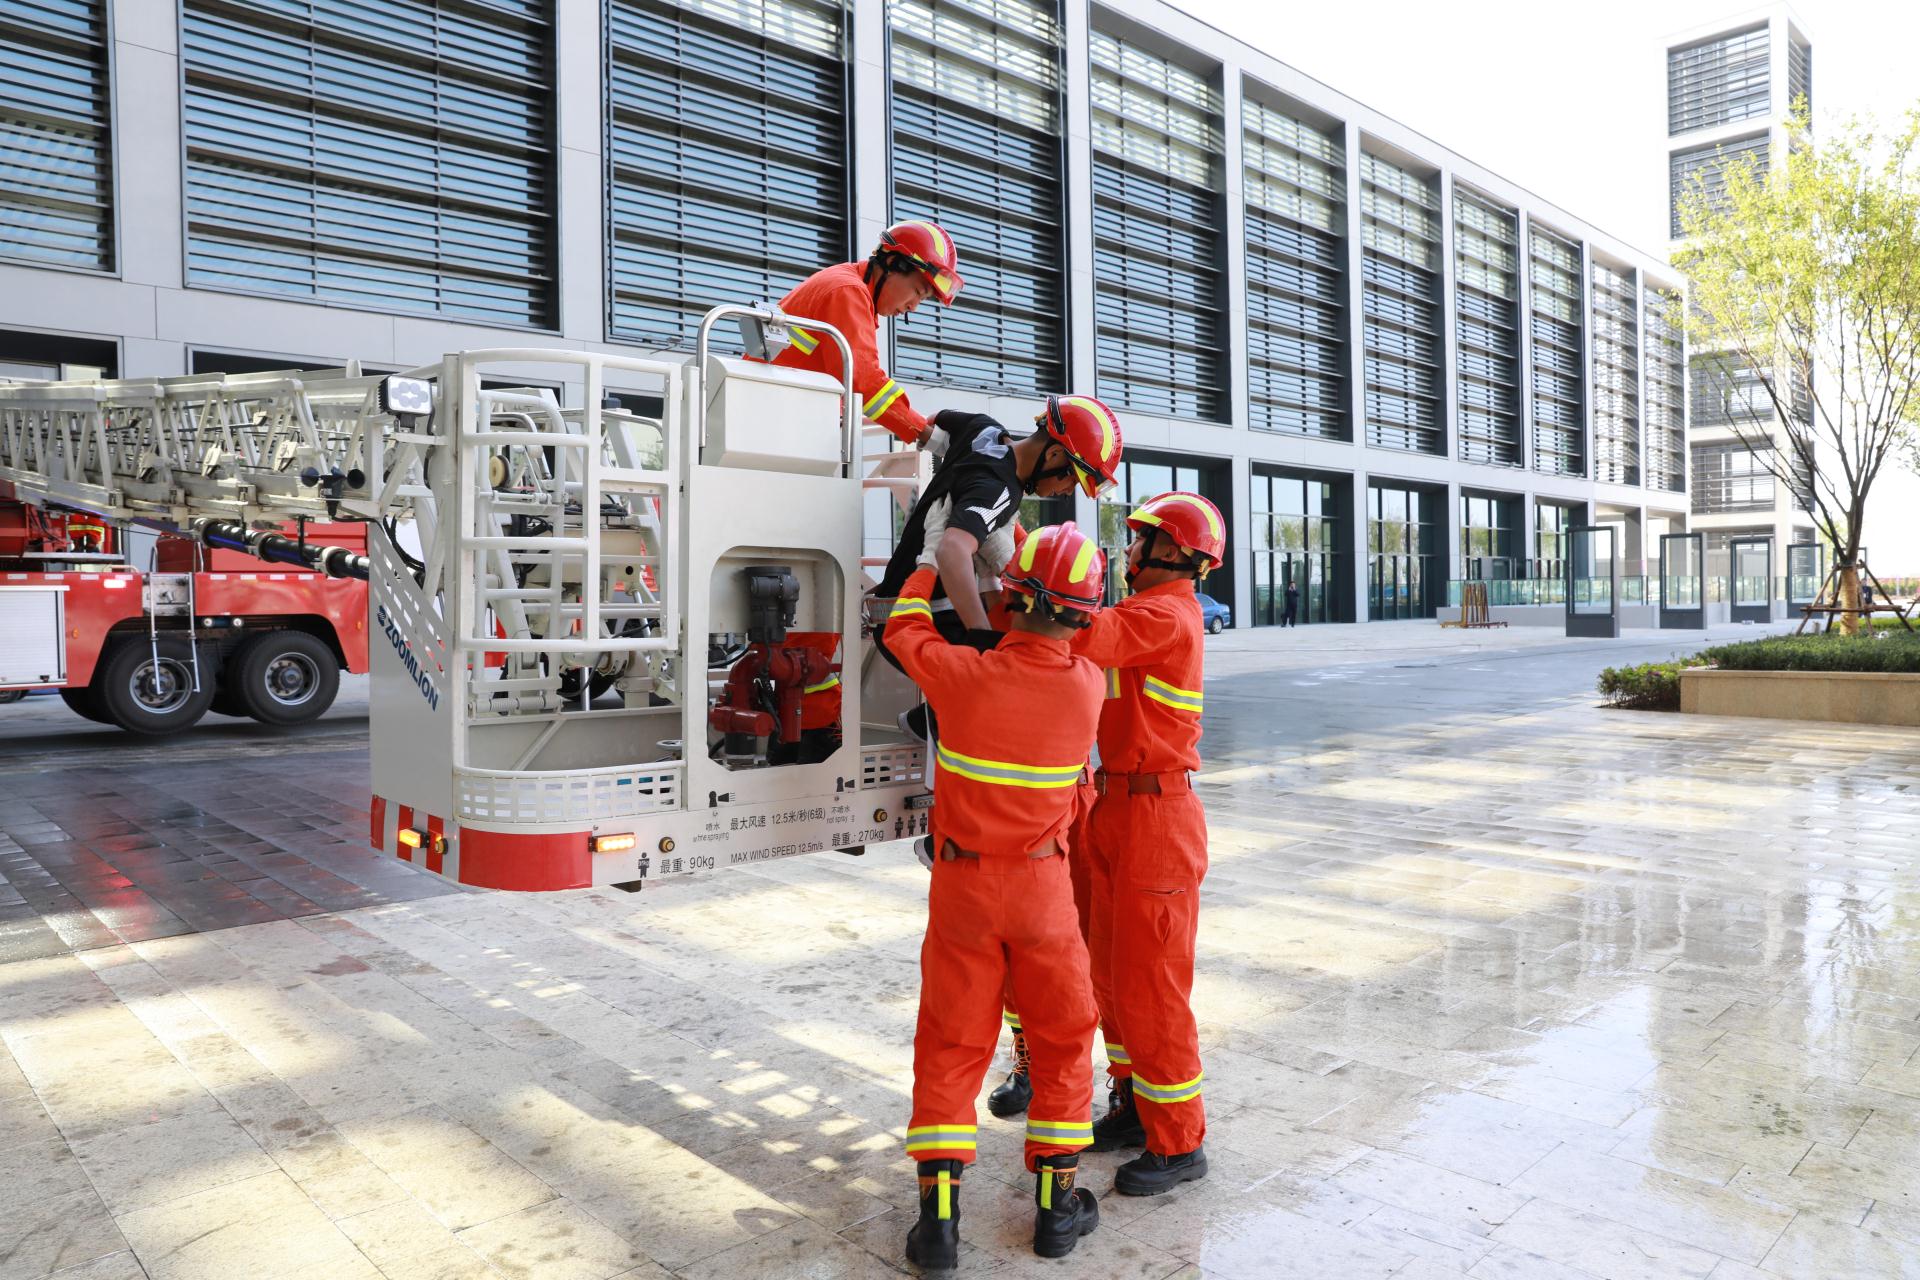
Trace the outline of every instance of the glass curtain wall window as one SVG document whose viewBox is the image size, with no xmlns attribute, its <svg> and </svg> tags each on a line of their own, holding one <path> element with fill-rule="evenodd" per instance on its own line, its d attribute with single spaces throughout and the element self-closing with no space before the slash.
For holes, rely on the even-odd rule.
<svg viewBox="0 0 1920 1280">
<path fill-rule="evenodd" d="M 1791 40 L 1789 46 L 1787 69 L 1789 104 L 1797 106 L 1803 104 L 1810 109 L 1811 105 L 1812 71 L 1812 54 L 1809 46 L 1797 40 Z"/>
<path fill-rule="evenodd" d="M 1535 510 L 1534 562 L 1529 575 L 1537 579 L 1558 582 L 1564 577 L 1566 558 L 1569 552 L 1568 530 L 1576 523 L 1572 509 L 1558 504 L 1536 503 Z"/>
<path fill-rule="evenodd" d="M 1090 37 L 1098 396 L 1117 406 L 1208 421 L 1228 420 L 1228 340 L 1221 238 L 1224 147 L 1220 94 L 1206 77 L 1098 30 Z"/>
<path fill-rule="evenodd" d="M 1768 464 L 1773 450 L 1763 448 L 1759 457 L 1745 445 L 1734 443 L 1695 445 L 1691 450 L 1693 472 L 1692 509 L 1695 514 L 1718 514 L 1772 510 L 1775 503 L 1775 480 Z"/>
<path fill-rule="evenodd" d="M 1545 474 L 1585 475 L 1583 339 L 1584 315 L 1580 245 L 1535 224 L 1529 228 L 1531 337 L 1531 376 L 1533 395 L 1533 468 Z"/>
<path fill-rule="evenodd" d="M 1343 440 L 1351 438 L 1345 371 L 1345 157 L 1340 138 L 1250 98 L 1243 99 L 1247 302 L 1250 415 L 1253 428 Z"/>
<path fill-rule="evenodd" d="M 1773 404 L 1757 368 L 1733 353 L 1718 352 L 1694 356 L 1689 369 L 1691 420 L 1694 427 L 1731 426 L 1748 430 L 1765 429 L 1775 418 Z"/>
<path fill-rule="evenodd" d="M 1762 136 L 1675 152 L 1670 157 L 1670 235 L 1676 239 L 1683 235 L 1681 208 L 1683 197 L 1702 194 L 1711 209 L 1724 208 L 1727 170 L 1734 165 L 1752 165 L 1756 178 L 1765 177 L 1769 167 L 1769 141 Z"/>
<path fill-rule="evenodd" d="M 553 6 L 551 0 L 395 0 L 373 11 L 358 5 L 278 0 L 183 0 L 181 27 L 188 285 L 285 295 L 375 310 L 422 312 L 505 326 L 548 328 L 556 323 Z"/>
<path fill-rule="evenodd" d="M 1435 183 L 1369 153 L 1362 156 L 1364 358 L 1367 444 L 1428 453 L 1443 453 L 1440 272 L 1440 207 Z"/>
<path fill-rule="evenodd" d="M 1645 425 L 1646 447 L 1646 488 L 1670 492 L 1685 492 L 1686 430 L 1686 367 L 1683 337 L 1674 320 L 1679 295 L 1664 290 L 1646 294 L 1646 336 L 1647 340 Z"/>
<path fill-rule="evenodd" d="M 1454 249 L 1459 455 L 1464 461 L 1510 466 L 1522 464 L 1518 371 L 1519 361 L 1518 304 L 1518 213 L 1456 186 L 1454 193 Z"/>
<path fill-rule="evenodd" d="M 1595 479 L 1606 483 L 1639 485 L 1641 432 L 1637 306 L 1633 271 L 1618 270 L 1596 261 L 1592 272 L 1593 380 L 1595 401 L 1593 411 L 1596 464 Z"/>
<path fill-rule="evenodd" d="M 888 6 L 891 32 L 893 217 L 932 219 L 947 229 L 961 247 L 965 291 L 958 305 L 922 307 L 907 326 L 893 326 L 895 356 L 889 370 L 904 380 L 1034 392 L 1060 391 L 1066 385 L 1061 64 L 1061 25 L 1054 0 L 893 0 Z"/>
<path fill-rule="evenodd" d="M 8 89 L 0 103 L 0 259 L 104 271 L 114 269 L 110 85 L 105 0 L 38 0 L 0 5 L 0 49 L 9 68 Z"/>
<path fill-rule="evenodd" d="M 1370 483 L 1368 495 L 1369 621 L 1431 617 L 1445 589 L 1438 551 L 1441 536 L 1440 513 L 1443 498 L 1425 490 Z"/>
<path fill-rule="evenodd" d="M 845 13 L 841 4 L 825 0 L 611 0 L 606 13 L 606 143 L 608 159 L 609 334 L 653 346 L 690 346 L 699 317 L 718 302 L 780 298 L 805 276 L 848 257 Z"/>
<path fill-rule="evenodd" d="M 1742 31 L 1721 35 L 1705 42 L 1668 51 L 1669 136 L 1766 115 L 1769 108 L 1770 37 L 1766 24 Z"/>
<path fill-rule="evenodd" d="M 1463 560 L 1461 578 L 1469 580 L 1510 578 L 1522 575 L 1516 571 L 1520 538 L 1518 498 L 1462 494 L 1460 498 L 1460 543 Z"/>
<path fill-rule="evenodd" d="M 1341 501 L 1334 483 L 1285 473 L 1254 473 L 1251 477 L 1253 604 L 1255 626 L 1279 625 L 1284 617 L 1286 584 L 1291 583 L 1298 589 L 1295 623 L 1341 621 Z"/>
</svg>

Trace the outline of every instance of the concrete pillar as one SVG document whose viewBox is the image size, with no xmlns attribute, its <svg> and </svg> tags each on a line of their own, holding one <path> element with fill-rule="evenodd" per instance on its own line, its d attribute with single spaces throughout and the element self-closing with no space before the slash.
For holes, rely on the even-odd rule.
<svg viewBox="0 0 1920 1280">
<path fill-rule="evenodd" d="M 559 257 L 559 327 L 565 338 L 598 343 L 606 338 L 607 318 L 606 230 L 609 214 L 603 176 L 603 86 L 599 6 L 561 5 L 557 11 L 556 111 L 558 144 L 556 189 Z"/>
<path fill-rule="evenodd" d="M 119 227 L 117 260 L 120 277 L 129 283 L 177 289 L 183 284 L 184 208 L 182 188 L 181 81 L 176 6 L 141 0 L 114 0 L 112 10 L 114 95 L 113 145 L 118 169 L 115 195 Z"/>
<path fill-rule="evenodd" d="M 1442 457 L 1451 459 L 1458 456 L 1459 389 L 1455 283 L 1454 276 L 1454 237 L 1453 174 L 1443 169 L 1437 176 L 1436 184 L 1440 207 L 1439 221 L 1441 230 L 1437 269 L 1440 281 L 1441 333 L 1440 365 L 1442 382 L 1441 417 Z"/>
<path fill-rule="evenodd" d="M 849 253 L 863 258 L 892 220 L 888 124 L 889 69 L 887 63 L 887 20 L 884 0 L 855 0 L 850 11 L 851 61 L 851 107 L 848 120 L 852 158 L 849 186 L 852 215 L 853 241 Z"/>
</svg>

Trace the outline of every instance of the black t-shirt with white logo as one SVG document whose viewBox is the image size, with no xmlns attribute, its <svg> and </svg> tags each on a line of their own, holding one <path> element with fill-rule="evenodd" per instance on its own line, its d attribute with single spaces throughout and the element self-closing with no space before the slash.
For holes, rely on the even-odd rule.
<svg viewBox="0 0 1920 1280">
<path fill-rule="evenodd" d="M 1023 492 L 1012 447 L 1015 441 L 1001 424 L 987 415 L 945 410 L 935 416 L 936 424 L 948 433 L 949 443 L 945 457 L 911 511 L 876 594 L 894 597 L 915 570 L 925 542 L 926 511 L 943 498 L 952 498 L 947 528 L 964 530 L 981 543 L 1014 520 Z M 935 598 L 945 598 L 944 584 L 936 584 Z"/>
</svg>

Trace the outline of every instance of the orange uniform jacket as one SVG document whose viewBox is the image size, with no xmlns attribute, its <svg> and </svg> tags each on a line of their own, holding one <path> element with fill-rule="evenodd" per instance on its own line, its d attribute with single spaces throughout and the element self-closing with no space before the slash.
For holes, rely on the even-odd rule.
<svg viewBox="0 0 1920 1280">
<path fill-rule="evenodd" d="M 1113 774 L 1162 773 L 1199 770 L 1201 726 L 1204 630 L 1194 582 L 1183 580 L 1146 589 L 1101 612 L 1072 641 L 1073 652 L 1106 669 L 1107 695 L 1100 718 L 1098 739 L 1102 768 Z"/>
<path fill-rule="evenodd" d="M 854 358 L 853 389 L 861 398 L 864 416 L 908 443 L 916 443 L 927 428 L 927 420 L 912 407 L 904 391 L 881 366 L 876 343 L 878 320 L 872 287 L 863 277 L 864 263 L 845 263 L 826 268 L 807 278 L 782 299 L 779 306 L 793 317 L 818 320 L 833 325 L 846 337 Z M 830 337 L 795 325 L 790 331 L 793 343 L 775 359 L 774 364 L 821 372 L 843 381 L 839 349 Z"/>
<path fill-rule="evenodd" d="M 936 849 L 950 839 L 957 847 L 986 856 L 1024 857 L 1055 838 L 1064 852 L 1078 803 L 1078 785 L 1094 739 L 1102 694 L 1102 676 L 1092 663 L 1071 653 L 1066 643 L 1015 630 L 987 653 L 947 642 L 935 629 L 929 602 L 936 571 L 924 566 L 907 579 L 889 620 L 884 639 L 931 704 L 938 721 L 937 762 L 940 774 L 932 820 Z"/>
</svg>

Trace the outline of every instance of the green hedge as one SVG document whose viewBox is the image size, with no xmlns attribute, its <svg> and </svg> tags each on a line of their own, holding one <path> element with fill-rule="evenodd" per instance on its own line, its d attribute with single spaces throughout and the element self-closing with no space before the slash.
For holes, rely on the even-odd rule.
<svg viewBox="0 0 1920 1280">
<path fill-rule="evenodd" d="M 1610 706 L 1630 709 L 1678 710 L 1680 705 L 1679 672 L 1688 668 L 1711 666 L 1726 670 L 1920 673 L 1920 632 L 1890 631 L 1883 626 L 1874 633 L 1851 637 L 1822 634 L 1769 637 L 1710 648 L 1688 658 L 1602 670 L 1598 678 L 1598 689 Z"/>
<path fill-rule="evenodd" d="M 1700 656 L 1721 669 L 1757 671 L 1876 672 L 1920 674 L 1920 634 L 1882 629 L 1850 638 L 1835 634 L 1767 637 L 1708 649 Z"/>
<path fill-rule="evenodd" d="M 1695 656 L 1672 661 L 1605 669 L 1599 674 L 1598 687 L 1610 706 L 1629 709 L 1678 711 L 1680 707 L 1679 673 L 1684 669 L 1706 665 L 1703 657 Z"/>
</svg>

